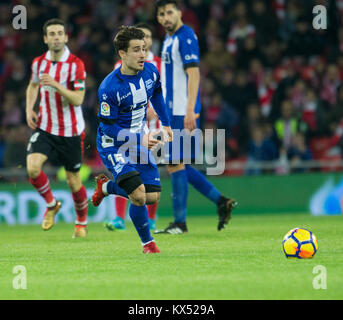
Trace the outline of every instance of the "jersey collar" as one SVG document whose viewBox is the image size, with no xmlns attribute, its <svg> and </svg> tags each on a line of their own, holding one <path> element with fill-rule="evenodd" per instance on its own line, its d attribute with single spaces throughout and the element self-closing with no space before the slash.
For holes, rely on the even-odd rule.
<svg viewBox="0 0 343 320">
<path fill-rule="evenodd" d="M 63 62 L 67 61 L 68 57 L 69 59 L 70 51 L 69 49 L 66 45 L 64 48 L 64 52 L 59 60 L 59 62 Z M 50 50 L 48 50 L 45 57 L 46 59 L 51 61 L 51 54 Z"/>
</svg>

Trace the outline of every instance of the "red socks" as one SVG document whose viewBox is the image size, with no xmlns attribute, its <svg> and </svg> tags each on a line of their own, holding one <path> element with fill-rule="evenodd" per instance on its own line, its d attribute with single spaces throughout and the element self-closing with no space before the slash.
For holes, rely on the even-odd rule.
<svg viewBox="0 0 343 320">
<path fill-rule="evenodd" d="M 148 215 L 149 219 L 155 220 L 156 216 L 157 206 L 158 208 L 158 202 L 154 203 L 156 204 L 147 205 Z"/>
<path fill-rule="evenodd" d="M 29 178 L 29 181 L 34 187 L 37 191 L 45 200 L 48 205 L 54 203 L 55 201 L 53 200 L 55 200 L 50 188 L 50 184 L 48 179 L 44 172 L 42 170 L 39 175 L 35 178 Z"/>
<path fill-rule="evenodd" d="M 76 192 L 72 193 L 72 195 L 74 202 L 74 206 L 76 211 L 77 219 L 75 223 L 78 225 L 86 225 L 87 223 L 88 202 L 87 194 L 86 190 L 84 186 L 82 186 L 80 190 Z"/>
<path fill-rule="evenodd" d="M 78 192 L 72 193 L 73 201 L 74 199 L 74 205 L 76 212 L 77 217 L 76 224 L 81 225 L 86 225 L 87 223 L 88 201 L 86 189 L 83 185 Z M 50 184 L 48 178 L 42 170 L 38 177 L 34 178 L 29 178 L 29 181 L 34 187 L 37 191 L 45 200 L 49 208 L 55 205 L 55 199 L 50 188 Z"/>
<path fill-rule="evenodd" d="M 118 196 L 116 196 L 115 199 L 115 203 L 116 215 L 125 220 L 127 205 L 128 200 L 126 198 Z M 158 208 L 158 203 L 154 203 L 156 204 L 148 205 L 147 206 L 149 219 L 155 220 L 156 216 L 157 206 Z"/>
<path fill-rule="evenodd" d="M 128 200 L 126 198 L 118 196 L 115 196 L 115 203 L 116 215 L 125 220 L 125 217 L 127 205 Z"/>
</svg>

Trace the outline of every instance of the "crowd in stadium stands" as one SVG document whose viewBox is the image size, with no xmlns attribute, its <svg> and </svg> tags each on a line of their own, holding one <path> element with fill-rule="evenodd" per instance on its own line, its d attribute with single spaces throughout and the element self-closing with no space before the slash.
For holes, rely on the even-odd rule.
<svg viewBox="0 0 343 320">
<path fill-rule="evenodd" d="M 296 164 L 299 160 L 324 159 L 341 159 L 341 139 L 343 128 L 343 0 L 237 0 L 182 0 L 183 21 L 195 29 L 199 39 L 201 54 L 201 93 L 203 109 L 201 116 L 202 128 L 225 128 L 227 160 L 239 159 L 249 164 L 245 174 L 259 174 L 261 169 L 252 165 L 258 161 L 287 161 Z M 164 35 L 155 19 L 154 0 L 138 0 L 122 1 L 102 0 L 64 1 L 32 0 L 20 1 L 27 9 L 27 30 L 14 30 L 12 26 L 12 7 L 20 2 L 2 0 L 0 6 L 0 168 L 25 165 L 26 147 L 30 132 L 25 120 L 25 92 L 30 76 L 30 66 L 33 59 L 47 50 L 42 38 L 42 26 L 48 18 L 58 17 L 68 22 L 69 49 L 85 62 L 87 74 L 87 88 L 83 108 L 86 123 L 85 162 L 91 165 L 100 165 L 96 153 L 95 145 L 97 102 L 97 87 L 105 76 L 112 70 L 115 61 L 112 40 L 113 34 L 120 25 L 131 25 L 138 22 L 147 22 L 156 28 L 153 50 L 158 54 Z M 327 7 L 327 30 L 314 30 L 312 8 L 319 4 Z M 305 171 L 303 167 L 296 171 Z"/>
</svg>

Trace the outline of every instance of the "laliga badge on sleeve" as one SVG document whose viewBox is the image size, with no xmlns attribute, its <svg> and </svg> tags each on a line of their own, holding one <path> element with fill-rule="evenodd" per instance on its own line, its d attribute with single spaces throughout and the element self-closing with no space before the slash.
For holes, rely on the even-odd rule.
<svg viewBox="0 0 343 320">
<path fill-rule="evenodd" d="M 108 103 L 104 102 L 102 102 L 101 105 L 100 110 L 101 108 L 100 113 L 101 115 L 106 116 L 110 116 L 110 107 Z"/>
</svg>

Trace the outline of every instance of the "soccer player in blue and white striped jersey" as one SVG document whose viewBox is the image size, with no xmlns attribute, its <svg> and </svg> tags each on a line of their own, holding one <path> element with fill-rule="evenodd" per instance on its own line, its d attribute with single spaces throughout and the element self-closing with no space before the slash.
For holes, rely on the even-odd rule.
<svg viewBox="0 0 343 320">
<path fill-rule="evenodd" d="M 93 206 L 98 206 L 106 195 L 113 194 L 120 195 L 130 199 L 131 203 L 129 214 L 141 239 L 144 253 L 160 253 L 150 233 L 146 204 L 153 204 L 159 200 L 161 189 L 159 173 L 154 158 L 150 156 L 150 150 L 160 142 L 151 133 L 146 130 L 146 110 L 150 100 L 160 119 L 170 142 L 173 134 L 170 126 L 165 104 L 162 93 L 159 73 L 154 65 L 145 61 L 146 57 L 146 51 L 143 31 L 134 27 L 123 26 L 117 34 L 114 40 L 114 45 L 122 61 L 121 67 L 111 72 L 103 81 L 98 90 L 99 107 L 98 118 L 100 123 L 97 134 L 97 149 L 102 160 L 108 170 L 112 173 L 114 180 L 109 180 L 104 174 L 97 177 L 97 187 L 92 197 Z"/>
<path fill-rule="evenodd" d="M 177 141 L 178 134 L 183 128 L 191 131 L 199 127 L 199 114 L 201 109 L 200 96 L 199 46 L 197 37 L 192 28 L 183 24 L 181 11 L 174 0 L 161 0 L 156 3 L 157 19 L 167 33 L 163 43 L 162 54 L 161 78 L 163 95 L 167 104 L 171 126 L 174 131 L 174 141 Z M 233 200 L 225 197 L 210 183 L 204 175 L 190 165 L 183 163 L 187 160 L 194 160 L 197 156 L 197 139 L 194 135 L 191 150 L 191 154 L 186 157 L 182 142 L 177 146 L 173 143 L 170 147 L 170 156 L 168 170 L 171 176 L 173 193 L 172 202 L 173 202 L 174 220 L 167 228 L 156 233 L 166 233 L 175 234 L 187 232 L 186 220 L 187 208 L 188 182 L 192 184 L 196 189 L 216 204 L 219 217 L 218 230 L 221 230 L 231 217 L 231 211 L 237 203 Z M 180 158 L 175 159 L 175 153 Z M 177 147 L 179 152 L 174 152 Z"/>
</svg>

